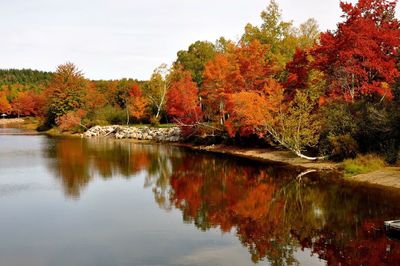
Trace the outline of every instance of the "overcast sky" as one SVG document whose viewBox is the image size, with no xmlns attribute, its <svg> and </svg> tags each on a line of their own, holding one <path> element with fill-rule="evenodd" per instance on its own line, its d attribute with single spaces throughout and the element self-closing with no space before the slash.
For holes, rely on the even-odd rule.
<svg viewBox="0 0 400 266">
<path fill-rule="evenodd" d="M 269 0 L 94 0 L 0 0 L 0 68 L 30 68 L 49 71 L 54 71 L 57 65 L 69 61 L 74 63 L 91 79 L 115 79 L 125 77 L 148 79 L 153 69 L 162 63 L 170 64 L 176 57 L 176 52 L 186 48 L 196 40 L 208 40 L 213 42 L 220 36 L 237 40 L 242 33 L 246 23 L 261 24 L 259 14 L 268 4 Z M 340 18 L 339 0 L 278 0 L 285 20 L 293 20 L 296 25 L 311 17 L 317 19 L 322 30 L 333 29 Z"/>
</svg>

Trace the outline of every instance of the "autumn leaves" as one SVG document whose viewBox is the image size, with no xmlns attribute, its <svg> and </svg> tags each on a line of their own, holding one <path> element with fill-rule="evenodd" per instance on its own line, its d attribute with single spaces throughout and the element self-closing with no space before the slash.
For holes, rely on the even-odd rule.
<svg viewBox="0 0 400 266">
<path fill-rule="evenodd" d="M 89 81 L 70 63 L 59 67 L 44 93 L 22 93 L 16 97 L 0 92 L 0 112 L 9 112 L 12 108 L 16 115 L 44 115 L 49 125 L 56 124 L 65 130 L 83 128 L 96 124 L 123 123 L 149 123 L 156 124 L 170 122 L 178 124 L 186 135 L 201 135 L 220 134 L 228 137 L 256 135 L 291 150 L 298 155 L 310 159 L 303 153 L 329 155 L 336 151 L 337 158 L 352 156 L 359 152 L 383 153 L 390 148 L 392 154 L 390 161 L 398 160 L 400 130 L 396 125 L 400 116 L 398 87 L 399 69 L 400 25 L 395 16 L 396 1 L 380 0 L 361 0 L 356 4 L 341 3 L 343 20 L 335 30 L 319 33 L 317 22 L 311 18 L 297 28 L 291 22 L 283 21 L 276 1 L 272 0 L 261 16 L 263 23 L 259 26 L 247 24 L 241 38 L 236 42 L 221 38 L 215 43 L 198 41 L 189 46 L 188 50 L 177 52 L 177 59 L 170 69 L 164 65 L 156 69 L 148 81 L 127 80 L 109 81 Z M 378 140 L 383 145 L 373 145 L 370 140 Z"/>
<path fill-rule="evenodd" d="M 194 71 L 193 65 L 203 63 L 203 73 L 201 81 L 197 83 L 202 115 L 196 114 L 196 118 L 203 117 L 203 125 L 213 125 L 231 136 L 256 134 L 262 137 L 272 137 L 273 141 L 291 150 L 299 156 L 309 159 L 314 159 L 302 153 L 311 149 L 329 155 L 329 148 L 321 149 L 323 142 L 328 147 L 342 149 L 334 146 L 341 137 L 330 130 L 330 119 L 337 121 L 341 117 L 324 116 L 332 108 L 348 108 L 358 128 L 350 137 L 352 143 L 358 143 L 350 149 L 374 150 L 364 141 L 366 137 L 363 132 L 368 131 L 364 122 L 370 119 L 376 119 L 377 124 L 390 124 L 390 118 L 378 118 L 368 117 L 367 112 L 374 113 L 378 110 L 396 109 L 398 100 L 396 96 L 397 86 L 396 82 L 400 74 L 398 68 L 398 47 L 400 47 L 400 35 L 399 22 L 395 17 L 396 1 L 376 0 L 362 0 L 355 5 L 341 3 L 344 21 L 338 24 L 337 30 L 319 34 L 315 20 L 309 20 L 298 28 L 293 27 L 291 23 L 282 21 L 278 5 L 274 0 L 262 14 L 263 24 L 259 27 L 248 24 L 243 35 L 238 44 L 222 39 L 214 47 L 214 55 L 205 48 L 207 44 L 194 43 L 185 54 L 185 58 L 178 57 L 176 64 L 182 63 L 184 70 L 191 71 L 194 79 L 198 80 L 198 72 Z M 212 57 L 207 61 L 194 61 L 187 63 L 190 52 L 194 58 Z M 395 128 L 386 128 L 392 137 L 398 133 Z M 169 105 L 186 105 L 176 100 Z M 184 113 L 169 114 L 179 119 Z M 195 90 L 191 88 L 188 93 L 194 94 Z M 393 149 L 398 150 L 399 146 L 394 144 Z M 203 56 L 199 56 L 203 50 Z"/>
</svg>

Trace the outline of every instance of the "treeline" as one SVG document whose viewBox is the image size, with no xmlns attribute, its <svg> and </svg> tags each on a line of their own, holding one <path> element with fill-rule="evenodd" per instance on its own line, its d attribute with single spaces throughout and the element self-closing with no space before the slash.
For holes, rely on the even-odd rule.
<svg viewBox="0 0 400 266">
<path fill-rule="evenodd" d="M 34 115 L 43 117 L 44 124 L 48 126 L 58 125 L 62 130 L 82 130 L 95 124 L 148 123 L 172 122 L 178 124 L 188 136 L 220 136 L 225 140 L 252 136 L 289 149 L 301 157 L 313 159 L 323 155 L 339 160 L 361 153 L 380 153 L 391 163 L 397 162 L 400 146 L 399 54 L 400 40 L 399 22 L 395 17 L 396 1 L 382 0 L 361 0 L 356 4 L 341 3 L 343 21 L 338 24 L 335 30 L 320 33 L 317 22 L 311 18 L 297 28 L 289 21 L 283 21 L 278 4 L 272 0 L 261 16 L 263 23 L 259 26 L 248 24 L 239 41 L 231 41 L 222 37 L 214 43 L 203 41 L 194 42 L 187 50 L 177 52 L 177 58 L 169 69 L 165 64 L 156 69 L 148 81 L 127 80 L 109 81 L 88 81 L 72 63 L 60 65 L 42 91 L 22 92 L 12 96 L 3 89 L 0 95 L 0 111 L 16 115 Z"/>
<path fill-rule="evenodd" d="M 400 36 L 399 22 L 395 16 L 396 1 L 380 0 L 361 0 L 356 4 L 341 3 L 343 21 L 337 24 L 336 30 L 320 33 L 316 22 L 312 18 L 297 28 L 289 21 L 283 21 L 277 3 L 273 0 L 261 15 L 263 22 L 261 26 L 247 25 L 244 33 L 238 43 L 222 39 L 215 44 L 198 42 L 190 46 L 188 50 L 179 52 L 170 76 L 171 84 L 167 99 L 167 113 L 190 134 L 207 134 L 216 132 L 234 137 L 254 135 L 284 147 L 305 158 L 314 159 L 320 156 L 340 160 L 361 153 L 377 153 L 383 155 L 388 163 L 395 163 L 399 157 L 400 139 L 399 58 Z"/>
<path fill-rule="evenodd" d="M 34 108 L 30 102 L 41 102 L 41 94 L 51 81 L 53 74 L 50 72 L 46 72 L 28 69 L 24 69 L 20 70 L 16 69 L 0 69 L 0 113 L 5 114 L 18 116 L 21 114 L 20 110 L 22 106 L 26 106 L 25 110 L 30 110 L 22 113 L 22 115 L 37 115 L 42 114 L 41 109 L 43 108 L 37 104 Z M 26 101 L 28 97 L 30 101 Z"/>
<path fill-rule="evenodd" d="M 53 73 L 35 70 L 27 69 L 0 69 L 0 85 L 12 85 L 16 84 L 27 85 L 40 85 L 47 84 L 52 80 Z"/>
</svg>

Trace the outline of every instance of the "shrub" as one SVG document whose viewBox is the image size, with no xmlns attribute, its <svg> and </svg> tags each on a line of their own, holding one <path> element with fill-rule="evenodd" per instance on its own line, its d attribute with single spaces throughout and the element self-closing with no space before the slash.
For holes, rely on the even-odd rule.
<svg viewBox="0 0 400 266">
<path fill-rule="evenodd" d="M 98 125 L 119 124 L 125 124 L 126 122 L 126 111 L 120 108 L 108 105 L 106 106 L 98 109 L 91 113 L 88 117 L 89 120 L 90 118 L 91 124 Z"/>
<path fill-rule="evenodd" d="M 330 159 L 334 160 L 335 161 L 341 161 L 345 159 L 346 158 L 353 158 L 356 156 L 358 149 L 358 145 L 355 139 L 349 134 L 342 134 L 344 135 L 334 136 L 334 135 L 328 137 L 328 141 L 330 148 Z"/>
<path fill-rule="evenodd" d="M 346 158 L 353 158 L 358 150 L 358 143 L 354 137 L 358 131 L 357 123 L 354 122 L 355 118 L 351 112 L 349 103 L 341 102 L 333 102 L 324 106 L 321 111 L 322 129 L 319 150 L 320 148 L 320 153 L 328 155 L 332 159 L 336 161 L 341 161 Z"/>
<path fill-rule="evenodd" d="M 155 116 L 152 116 L 150 120 L 151 125 L 155 127 L 158 127 L 160 123 L 160 118 Z"/>
</svg>

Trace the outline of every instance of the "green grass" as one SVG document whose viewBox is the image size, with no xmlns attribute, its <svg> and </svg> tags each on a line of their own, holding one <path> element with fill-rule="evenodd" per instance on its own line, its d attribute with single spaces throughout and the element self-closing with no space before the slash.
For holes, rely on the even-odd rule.
<svg viewBox="0 0 400 266">
<path fill-rule="evenodd" d="M 347 177 L 355 176 L 355 175 L 367 173 L 375 171 L 385 167 L 386 165 L 385 161 L 383 159 L 376 155 L 372 154 L 368 154 L 366 155 L 359 155 L 354 159 L 348 159 L 343 162 L 345 175 Z"/>
<path fill-rule="evenodd" d="M 168 124 L 160 124 L 156 127 L 161 128 L 169 128 L 174 127 L 177 125 L 175 124 L 170 123 Z"/>
</svg>

